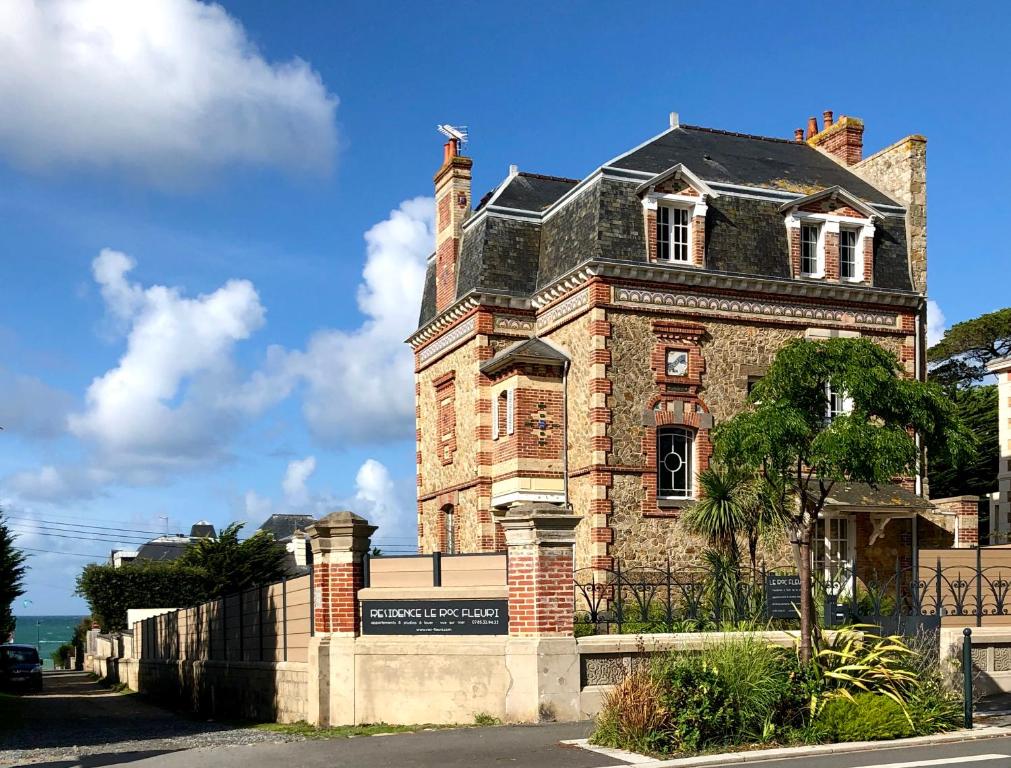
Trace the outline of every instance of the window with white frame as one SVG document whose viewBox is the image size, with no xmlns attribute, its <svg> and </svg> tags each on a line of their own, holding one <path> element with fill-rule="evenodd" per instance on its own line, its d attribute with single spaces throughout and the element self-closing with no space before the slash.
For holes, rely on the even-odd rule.
<svg viewBox="0 0 1011 768">
<path fill-rule="evenodd" d="M 802 223 L 800 237 L 801 252 L 800 257 L 800 271 L 803 276 L 819 276 L 822 272 L 821 267 L 820 226 L 812 223 Z"/>
<path fill-rule="evenodd" d="M 513 435 L 515 426 L 515 390 L 511 389 L 500 392 L 492 401 L 492 439 L 497 440 L 503 435 Z"/>
<path fill-rule="evenodd" d="M 850 518 L 844 517 L 827 517 L 817 522 L 813 543 L 815 576 L 835 592 L 845 591 L 850 584 L 853 566 L 853 543 L 854 527 Z"/>
<path fill-rule="evenodd" d="M 844 280 L 855 280 L 860 279 L 858 255 L 857 251 L 859 239 L 857 230 L 850 228 L 841 228 L 839 238 L 839 257 L 840 277 Z"/>
<path fill-rule="evenodd" d="M 657 437 L 657 496 L 663 498 L 692 498 L 694 489 L 693 467 L 694 463 L 694 434 L 691 430 L 681 427 L 665 427 L 658 430 Z"/>
<path fill-rule="evenodd" d="M 657 226 L 656 236 L 657 250 L 657 260 L 680 262 L 688 262 L 690 258 L 690 225 L 689 212 L 686 207 L 663 205 L 657 205 Z"/>
<path fill-rule="evenodd" d="M 826 417 L 826 421 L 831 422 L 838 416 L 852 411 L 853 406 L 852 401 L 846 394 L 844 390 L 831 382 L 826 384 L 826 396 L 827 400 Z"/>
</svg>

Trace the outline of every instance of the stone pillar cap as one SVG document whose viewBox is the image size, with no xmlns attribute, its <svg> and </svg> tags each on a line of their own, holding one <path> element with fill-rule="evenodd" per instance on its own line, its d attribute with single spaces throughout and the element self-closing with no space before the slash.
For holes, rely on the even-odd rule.
<svg viewBox="0 0 1011 768">
<path fill-rule="evenodd" d="M 557 505 L 545 502 L 531 502 L 517 505 L 502 513 L 497 513 L 500 522 L 507 535 L 507 544 L 540 543 L 574 543 L 574 531 L 582 518 Z M 510 536 L 510 533 L 520 531 L 543 532 L 547 535 L 538 535 L 531 539 L 526 536 Z"/>
<path fill-rule="evenodd" d="M 306 527 L 306 534 L 310 537 L 313 553 L 331 551 L 350 551 L 363 553 L 368 550 L 371 535 L 377 530 L 377 526 L 369 524 L 368 520 L 348 510 L 341 510 L 332 512 Z"/>
</svg>

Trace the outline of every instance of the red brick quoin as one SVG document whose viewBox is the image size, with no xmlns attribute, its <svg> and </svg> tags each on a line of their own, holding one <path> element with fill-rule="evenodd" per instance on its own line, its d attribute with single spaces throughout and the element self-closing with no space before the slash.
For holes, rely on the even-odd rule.
<svg viewBox="0 0 1011 768">
<path fill-rule="evenodd" d="M 330 514 L 307 528 L 313 555 L 313 620 L 316 633 L 357 635 L 360 628 L 358 601 L 358 590 L 364 586 L 363 558 L 370 545 L 370 538 L 377 528 L 363 518 L 348 511 L 338 511 Z"/>
</svg>

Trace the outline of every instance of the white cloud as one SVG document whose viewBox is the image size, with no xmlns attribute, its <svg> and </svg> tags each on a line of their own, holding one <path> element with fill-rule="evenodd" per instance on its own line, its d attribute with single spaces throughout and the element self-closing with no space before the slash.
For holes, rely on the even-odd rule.
<svg viewBox="0 0 1011 768">
<path fill-rule="evenodd" d="M 282 484 L 282 489 L 286 499 L 292 505 L 305 504 L 309 497 L 309 493 L 306 483 L 316 469 L 316 460 L 314 456 L 310 456 L 304 459 L 289 462 Z"/>
<path fill-rule="evenodd" d="M 928 300 L 927 305 L 927 342 L 928 346 L 932 346 L 940 341 L 945 332 L 946 326 L 946 322 L 945 315 L 936 301 L 932 300 Z"/>
<path fill-rule="evenodd" d="M 310 456 L 303 459 L 289 462 L 281 483 L 282 497 L 275 500 L 250 490 L 245 493 L 242 501 L 246 517 L 255 520 L 263 520 L 274 514 L 306 514 L 318 518 L 338 509 L 349 509 L 365 517 L 380 528 L 375 538 L 379 541 L 393 539 L 398 548 L 408 547 L 414 531 L 413 504 L 414 485 L 408 481 L 397 483 L 383 463 L 371 458 L 365 460 L 355 474 L 354 490 L 351 496 L 330 490 L 312 491 L 306 485 L 317 468 L 316 457 Z"/>
<path fill-rule="evenodd" d="M 338 102 L 308 63 L 296 58 L 279 64 L 263 59 L 241 25 L 219 5 L 189 0 L 5 0 L 0 7 L 0 152 L 21 165 L 44 168 L 71 165 L 124 169 L 160 184 L 228 165 L 267 166 L 324 173 L 331 166 L 337 143 L 335 114 Z"/>
<path fill-rule="evenodd" d="M 313 334 L 304 351 L 271 350 L 265 370 L 246 387 L 247 407 L 276 397 L 301 381 L 307 384 L 302 408 L 311 432 L 325 442 L 377 442 L 408 437 L 413 433 L 414 406 L 412 354 L 404 340 L 416 327 L 424 281 L 426 260 L 434 241 L 434 200 L 422 197 L 405 201 L 383 221 L 366 231 L 367 257 L 357 295 L 358 306 L 367 319 L 359 328 L 351 331 L 324 329 Z"/>
<path fill-rule="evenodd" d="M 157 285 L 144 288 L 126 279 L 135 262 L 122 253 L 104 249 L 93 263 L 93 271 L 109 310 L 127 325 L 127 349 L 117 366 L 94 380 L 87 390 L 85 411 L 69 416 L 70 432 L 96 445 L 106 465 L 158 471 L 220 456 L 241 414 L 221 393 L 233 388 L 235 375 L 232 353 L 236 342 L 246 339 L 263 324 L 265 311 L 251 282 L 233 279 L 212 293 L 188 299 L 178 289 Z"/>
</svg>

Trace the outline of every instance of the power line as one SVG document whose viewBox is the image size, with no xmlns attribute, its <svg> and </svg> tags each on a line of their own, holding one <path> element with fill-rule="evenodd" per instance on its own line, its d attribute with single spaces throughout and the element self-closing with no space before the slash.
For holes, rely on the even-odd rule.
<svg viewBox="0 0 1011 768">
<path fill-rule="evenodd" d="M 33 522 L 47 525 L 80 528 L 103 530 L 119 531 L 132 533 L 149 534 L 156 536 L 165 535 L 164 531 L 153 531 L 147 530 L 95 525 L 77 522 L 67 522 L 20 516 L 10 516 L 6 519 L 22 521 Z"/>
<path fill-rule="evenodd" d="M 17 547 L 21 550 L 33 553 L 52 554 L 65 555 L 95 559 L 107 559 L 109 555 L 99 554 L 90 554 L 74 552 L 60 551 L 47 550 L 25 547 Z"/>
</svg>

